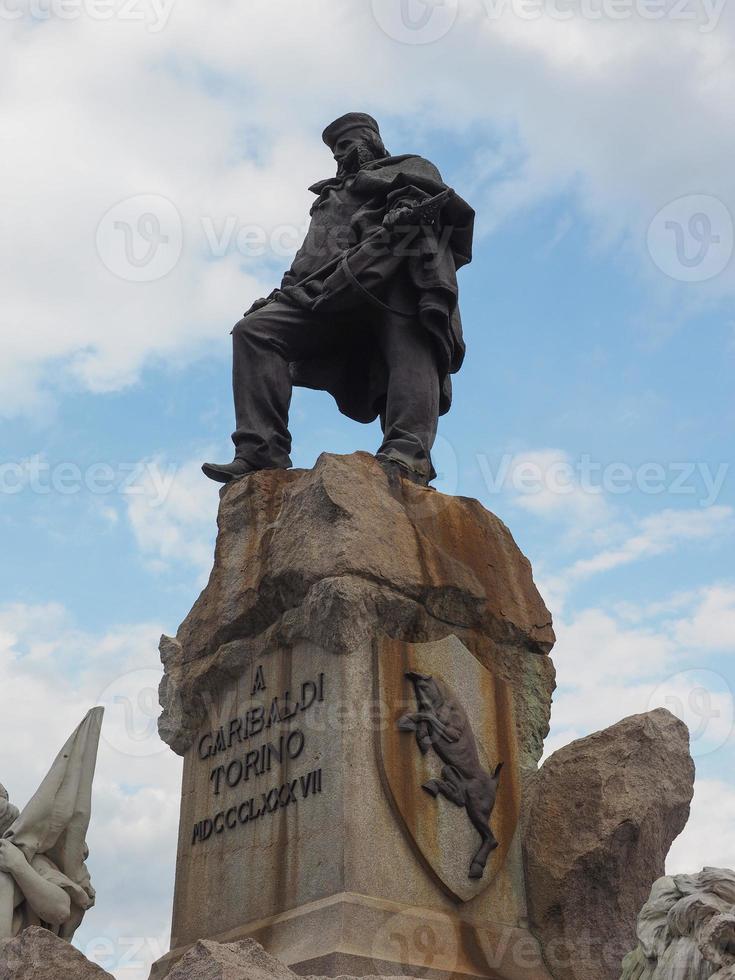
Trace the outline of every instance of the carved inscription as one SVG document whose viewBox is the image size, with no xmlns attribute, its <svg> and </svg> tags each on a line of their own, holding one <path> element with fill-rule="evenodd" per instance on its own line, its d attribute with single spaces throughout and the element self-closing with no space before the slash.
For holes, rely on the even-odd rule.
<svg viewBox="0 0 735 980">
<path fill-rule="evenodd" d="M 322 769 L 319 768 L 281 785 L 261 793 L 259 798 L 252 797 L 239 804 L 218 812 L 214 817 L 200 821 L 194 826 L 191 845 L 208 840 L 213 835 L 220 835 L 241 825 L 245 825 L 309 796 L 322 793 Z"/>
<path fill-rule="evenodd" d="M 256 670 L 251 690 L 251 697 L 264 696 L 264 702 L 250 705 L 246 710 L 215 730 L 204 733 L 197 744 L 197 754 L 200 761 L 211 766 L 209 780 L 213 798 L 219 797 L 238 787 L 246 786 L 252 795 L 235 803 L 228 800 L 216 813 L 196 822 L 192 832 L 191 845 L 200 844 L 212 838 L 248 825 L 277 811 L 322 793 L 323 773 L 321 767 L 261 789 L 257 782 L 261 777 L 278 773 L 281 767 L 299 759 L 306 748 L 306 735 L 299 723 L 302 717 L 325 700 L 325 676 L 321 672 L 316 678 L 307 680 L 292 692 L 288 690 L 271 698 L 267 698 L 267 684 L 262 664 Z"/>
</svg>

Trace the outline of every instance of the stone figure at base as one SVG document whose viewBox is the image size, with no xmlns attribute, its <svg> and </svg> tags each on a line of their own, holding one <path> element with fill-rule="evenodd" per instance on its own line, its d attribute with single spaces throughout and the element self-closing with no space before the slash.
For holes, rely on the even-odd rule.
<svg viewBox="0 0 735 980">
<path fill-rule="evenodd" d="M 30 926 L 41 926 L 70 941 L 87 911 L 94 905 L 95 895 L 85 863 L 88 856 L 86 837 L 91 811 L 91 790 L 104 708 L 96 708 L 91 710 L 64 746 L 37 792 L 21 813 L 10 802 L 5 787 L 0 787 L 0 940 L 12 938 Z"/>
<path fill-rule="evenodd" d="M 413 683 L 419 711 L 404 714 L 398 721 L 399 730 L 414 732 L 419 749 L 423 755 L 433 748 L 443 763 L 441 779 L 433 778 L 424 783 L 422 788 L 434 797 L 440 794 L 457 806 L 465 808 L 469 819 L 480 835 L 481 845 L 472 858 L 469 870 L 469 878 L 482 878 L 488 857 L 499 844 L 488 825 L 495 803 L 502 762 L 498 764 L 492 776 L 481 766 L 475 737 L 464 709 L 433 677 L 410 670 L 405 676 Z"/>
<path fill-rule="evenodd" d="M 380 418 L 384 439 L 376 454 L 386 467 L 424 485 L 436 475 L 430 458 L 439 418 L 451 405 L 451 375 L 460 369 L 464 355 L 456 271 L 471 260 L 474 211 L 444 183 L 435 165 L 417 155 L 391 156 L 383 145 L 377 122 L 365 113 L 348 113 L 331 123 L 322 134 L 338 165 L 337 174 L 309 188 L 316 195 L 307 236 L 279 287 L 266 298 L 257 300 L 233 329 L 233 383 L 236 419 L 234 462 L 225 464 L 204 464 L 203 471 L 210 479 L 225 483 L 257 470 L 291 467 L 288 419 L 293 384 L 332 393 L 342 413 L 363 423 Z"/>
<path fill-rule="evenodd" d="M 707 867 L 697 874 L 661 877 L 653 886 L 649 899 L 639 915 L 637 925 L 638 947 L 624 958 L 621 980 L 721 980 L 731 980 L 735 975 L 735 874 L 732 870 Z"/>
</svg>

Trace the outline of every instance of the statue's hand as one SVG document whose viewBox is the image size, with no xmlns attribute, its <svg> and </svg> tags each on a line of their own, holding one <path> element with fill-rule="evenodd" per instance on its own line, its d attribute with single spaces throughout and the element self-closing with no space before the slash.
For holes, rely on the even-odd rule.
<svg viewBox="0 0 735 980">
<path fill-rule="evenodd" d="M 244 317 L 260 309 L 266 305 L 270 302 L 270 297 L 262 297 L 255 300 L 253 303 L 244 314 Z"/>
<path fill-rule="evenodd" d="M 8 840 L 2 839 L 0 842 L 0 871 L 12 874 L 18 869 L 22 869 L 25 864 L 27 863 L 23 852 Z"/>
<path fill-rule="evenodd" d="M 409 223 L 409 219 L 412 213 L 413 208 L 405 206 L 399 206 L 386 213 L 382 223 L 384 227 L 391 229 Z"/>
</svg>

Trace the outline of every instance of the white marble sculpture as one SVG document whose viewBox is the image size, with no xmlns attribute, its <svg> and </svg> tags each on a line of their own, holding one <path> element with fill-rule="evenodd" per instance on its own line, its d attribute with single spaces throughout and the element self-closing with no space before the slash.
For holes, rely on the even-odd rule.
<svg viewBox="0 0 735 980">
<path fill-rule="evenodd" d="M 104 708 L 94 708 L 88 714 L 63 747 L 38 790 L 21 813 L 9 802 L 7 790 L 0 786 L 0 940 L 15 936 L 28 926 L 43 926 L 63 939 L 71 940 L 85 913 L 94 903 L 95 895 L 85 863 L 88 854 L 86 836 L 91 814 L 91 793 Z"/>
<path fill-rule="evenodd" d="M 650 897 L 639 916 L 637 925 L 638 947 L 624 958 L 622 980 L 735 980 L 735 871 L 708 867 L 698 874 L 660 878 L 653 886 Z"/>
</svg>

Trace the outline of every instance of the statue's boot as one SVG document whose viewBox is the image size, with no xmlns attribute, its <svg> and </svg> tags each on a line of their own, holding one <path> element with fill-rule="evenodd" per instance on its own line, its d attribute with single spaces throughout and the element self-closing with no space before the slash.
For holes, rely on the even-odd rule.
<svg viewBox="0 0 735 980">
<path fill-rule="evenodd" d="M 376 458 L 379 463 L 391 482 L 401 479 L 405 479 L 420 486 L 429 487 L 429 478 L 425 475 L 414 470 L 394 458 L 381 454 L 377 454 Z"/>
<path fill-rule="evenodd" d="M 240 458 L 236 457 L 231 464 L 220 464 L 204 463 L 202 466 L 202 471 L 208 478 L 221 483 L 228 483 L 241 478 L 255 471 L 253 467 L 244 460 Z"/>
</svg>

